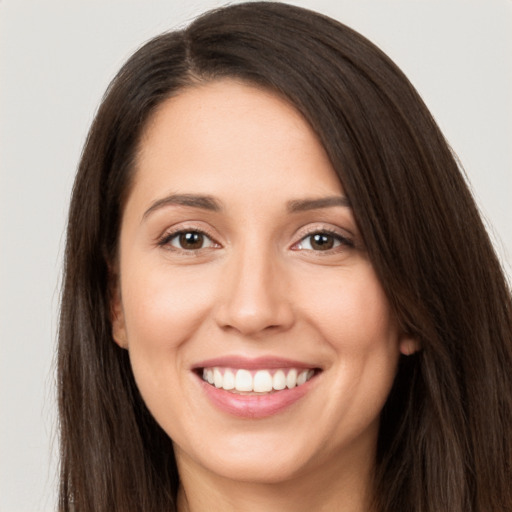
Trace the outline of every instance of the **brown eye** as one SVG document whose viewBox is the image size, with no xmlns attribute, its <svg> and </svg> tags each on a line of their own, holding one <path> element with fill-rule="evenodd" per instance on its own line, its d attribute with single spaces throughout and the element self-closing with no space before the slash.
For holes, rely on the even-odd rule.
<svg viewBox="0 0 512 512">
<path fill-rule="evenodd" d="M 310 236 L 310 244 L 312 249 L 321 251 L 328 250 L 333 248 L 335 244 L 335 239 L 333 235 L 322 233 L 318 233 Z"/>
<path fill-rule="evenodd" d="M 345 237 L 337 233 L 332 233 L 328 231 L 319 231 L 310 234 L 302 238 L 298 244 L 294 246 L 294 250 L 302 250 L 320 252 L 326 252 L 332 250 L 347 248 L 353 248 L 354 244 L 352 240 Z"/>
<path fill-rule="evenodd" d="M 205 238 L 203 234 L 198 232 L 187 232 L 179 234 L 178 239 L 180 248 L 190 250 L 196 250 L 202 248 L 204 243 L 204 238 Z"/>
<path fill-rule="evenodd" d="M 200 231 L 185 231 L 185 230 L 170 234 L 164 237 L 159 243 L 160 246 L 185 251 L 197 251 L 202 249 L 218 247 L 218 244 L 207 235 Z"/>
</svg>

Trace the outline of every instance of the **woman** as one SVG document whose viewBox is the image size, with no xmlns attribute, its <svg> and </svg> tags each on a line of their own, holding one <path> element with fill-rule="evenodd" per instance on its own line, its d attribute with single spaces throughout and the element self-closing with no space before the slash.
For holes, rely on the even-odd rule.
<svg viewBox="0 0 512 512">
<path fill-rule="evenodd" d="M 415 90 L 391 61 L 363 37 L 329 18 L 293 6 L 265 2 L 235 5 L 205 14 L 183 31 L 164 34 L 145 45 L 127 62 L 111 85 L 91 129 L 75 183 L 70 211 L 60 332 L 59 369 L 62 456 L 61 511 L 180 510 L 504 511 L 512 509 L 511 471 L 512 463 L 512 329 L 510 293 L 472 198 L 450 150 Z"/>
</svg>

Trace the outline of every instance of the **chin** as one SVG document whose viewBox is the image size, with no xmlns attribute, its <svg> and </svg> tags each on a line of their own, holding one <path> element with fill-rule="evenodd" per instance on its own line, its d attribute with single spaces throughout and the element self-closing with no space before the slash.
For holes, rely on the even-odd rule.
<svg viewBox="0 0 512 512">
<path fill-rule="evenodd" d="M 298 456 L 290 459 L 281 455 L 270 457 L 265 452 L 262 456 L 257 458 L 240 456 L 236 457 L 220 457 L 206 461 L 207 467 L 210 471 L 224 478 L 234 481 L 257 484 L 279 484 L 291 480 L 305 472 L 306 463 L 302 460 L 297 460 Z"/>
<path fill-rule="evenodd" d="M 232 433 L 234 435 L 211 435 L 199 446 L 190 447 L 185 446 L 183 450 L 176 446 L 177 459 L 188 465 L 200 466 L 208 472 L 222 478 L 241 482 L 259 484 L 277 484 L 292 480 L 311 470 L 312 466 L 316 466 L 312 460 L 319 457 L 319 449 L 309 436 L 294 437 L 289 431 L 279 433 L 279 429 L 274 429 L 266 432 Z"/>
</svg>

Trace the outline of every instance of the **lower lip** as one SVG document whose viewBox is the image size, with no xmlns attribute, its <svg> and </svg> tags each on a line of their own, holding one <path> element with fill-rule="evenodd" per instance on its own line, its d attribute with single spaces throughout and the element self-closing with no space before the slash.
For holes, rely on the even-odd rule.
<svg viewBox="0 0 512 512">
<path fill-rule="evenodd" d="M 224 412 L 238 417 L 252 419 L 258 419 L 268 417 L 279 413 L 287 409 L 306 395 L 311 388 L 313 378 L 301 386 L 272 393 L 259 395 L 243 395 L 224 390 L 225 389 L 215 387 L 206 382 L 200 378 L 203 390 L 211 402 L 218 408 Z"/>
</svg>

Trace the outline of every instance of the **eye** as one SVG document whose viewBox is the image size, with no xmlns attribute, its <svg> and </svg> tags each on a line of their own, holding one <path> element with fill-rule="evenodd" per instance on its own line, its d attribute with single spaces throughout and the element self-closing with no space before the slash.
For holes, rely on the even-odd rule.
<svg viewBox="0 0 512 512">
<path fill-rule="evenodd" d="M 310 234 L 304 237 L 295 245 L 294 249 L 298 250 L 327 251 L 338 248 L 343 245 L 350 247 L 354 246 L 353 242 L 347 238 L 344 237 L 339 234 L 325 231 L 318 231 Z"/>
<path fill-rule="evenodd" d="M 168 234 L 159 242 L 159 245 L 186 251 L 196 251 L 202 249 L 219 246 L 218 244 L 211 239 L 206 233 L 198 230 L 185 230 Z"/>
</svg>

